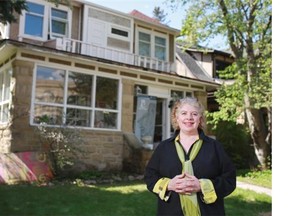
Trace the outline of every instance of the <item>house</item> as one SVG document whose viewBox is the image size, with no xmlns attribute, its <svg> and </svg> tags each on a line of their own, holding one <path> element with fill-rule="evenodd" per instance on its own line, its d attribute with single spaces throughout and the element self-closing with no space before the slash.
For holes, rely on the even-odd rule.
<svg viewBox="0 0 288 216">
<path fill-rule="evenodd" d="M 0 154 L 7 154 L 25 152 L 39 152 L 39 139 L 35 134 L 35 129 L 43 120 L 49 127 L 58 127 L 62 125 L 68 125 L 80 131 L 85 140 L 85 144 L 79 146 L 87 152 L 84 157 L 79 157 L 74 166 L 74 170 L 80 171 L 88 169 L 99 170 L 110 170 L 135 169 L 141 173 L 153 149 L 160 141 L 169 137 L 173 131 L 170 122 L 170 101 L 182 96 L 195 96 L 207 107 L 207 92 L 215 90 L 219 85 L 208 74 L 193 76 L 181 71 L 178 61 L 185 61 L 185 56 L 177 51 L 176 39 L 179 34 L 178 30 L 162 24 L 136 10 L 128 14 L 87 2 L 78 0 L 72 0 L 69 5 L 61 4 L 57 7 L 48 1 L 40 0 L 27 0 L 28 10 L 17 16 L 19 22 L 0 26 L 1 37 L 0 46 L 0 124 L 1 134 Z M 196 60 L 204 62 L 200 54 Z M 211 73 L 206 67 L 203 63 L 201 67 Z"/>
<path fill-rule="evenodd" d="M 219 84 L 227 83 L 228 84 L 234 81 L 233 80 L 225 79 L 218 74 L 222 71 L 232 64 L 235 61 L 233 56 L 230 52 L 226 51 L 215 50 L 210 48 L 200 47 L 193 47 L 181 44 L 179 41 L 176 45 L 176 62 L 177 74 L 182 76 L 196 79 L 209 82 L 215 82 Z M 210 113 L 218 110 L 219 106 L 215 99 L 214 93 L 218 88 L 210 88 L 206 88 L 207 92 L 207 109 Z"/>
</svg>

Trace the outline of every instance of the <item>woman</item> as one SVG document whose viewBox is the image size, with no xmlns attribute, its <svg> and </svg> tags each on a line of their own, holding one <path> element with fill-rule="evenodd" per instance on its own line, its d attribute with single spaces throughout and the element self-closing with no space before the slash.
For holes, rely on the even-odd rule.
<svg viewBox="0 0 288 216">
<path fill-rule="evenodd" d="M 232 162 L 225 152 L 221 144 L 217 141 L 205 135 L 203 130 L 205 125 L 204 108 L 195 98 L 185 98 L 176 102 L 172 110 L 171 121 L 176 133 L 170 138 L 163 141 L 158 145 L 146 167 L 144 178 L 148 189 L 158 196 L 157 215 L 182 215 L 186 216 L 209 215 L 225 215 L 224 202 L 224 198 L 233 192 L 236 187 L 236 171 Z"/>
</svg>

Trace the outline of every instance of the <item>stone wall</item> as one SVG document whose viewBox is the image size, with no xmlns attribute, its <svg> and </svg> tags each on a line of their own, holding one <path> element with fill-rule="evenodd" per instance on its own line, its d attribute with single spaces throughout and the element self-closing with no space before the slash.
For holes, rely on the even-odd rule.
<svg viewBox="0 0 288 216">
<path fill-rule="evenodd" d="M 15 87 L 12 92 L 13 104 L 13 109 L 10 111 L 13 116 L 13 120 L 9 126 L 2 130 L 1 147 L 1 153 L 16 152 L 20 152 L 39 151 L 40 146 L 41 146 L 39 138 L 35 133 L 35 126 L 31 126 L 29 122 L 29 113 L 31 105 L 32 80 L 34 64 L 33 62 L 17 60 L 13 62 L 13 79 L 16 79 Z M 123 152 L 123 145 L 124 147 L 123 135 L 121 131 L 101 131 L 85 129 L 81 130 L 81 136 L 84 142 L 81 145 L 81 150 L 83 150 L 83 154 L 79 154 L 74 168 L 78 170 L 78 171 L 86 169 L 109 170 L 122 170 Z M 128 100 L 124 103 L 123 114 L 126 114 L 123 119 L 130 119 L 128 115 L 133 109 L 133 104 L 130 97 L 126 95 L 124 87 L 124 96 L 123 101 Z M 123 127 L 128 130 L 132 130 L 132 119 L 128 121 L 123 121 Z M 128 95 L 132 92 L 130 89 Z"/>
</svg>

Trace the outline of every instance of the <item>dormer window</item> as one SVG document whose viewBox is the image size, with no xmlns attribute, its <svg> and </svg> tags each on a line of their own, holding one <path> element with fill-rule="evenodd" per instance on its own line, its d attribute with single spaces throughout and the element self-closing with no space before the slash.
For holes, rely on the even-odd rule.
<svg viewBox="0 0 288 216">
<path fill-rule="evenodd" d="M 168 52 L 167 35 L 159 33 L 154 31 L 150 31 L 145 29 L 140 29 L 139 27 L 138 34 L 138 53 L 140 56 L 144 56 L 153 58 L 164 61 L 167 61 Z"/>
</svg>

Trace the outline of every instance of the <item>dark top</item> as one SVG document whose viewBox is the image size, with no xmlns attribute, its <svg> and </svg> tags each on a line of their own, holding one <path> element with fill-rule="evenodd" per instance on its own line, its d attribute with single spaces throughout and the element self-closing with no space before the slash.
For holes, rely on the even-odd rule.
<svg viewBox="0 0 288 216">
<path fill-rule="evenodd" d="M 205 135 L 203 131 L 199 129 L 199 138 L 203 140 L 202 146 L 198 154 L 192 163 L 194 174 L 198 179 L 204 178 L 212 180 L 217 196 L 217 200 L 211 204 L 205 204 L 201 199 L 201 192 L 197 193 L 198 202 L 202 216 L 211 215 L 215 216 L 221 215 L 225 215 L 224 204 L 224 198 L 234 191 L 236 187 L 236 170 L 231 160 L 225 152 L 221 144 L 217 141 Z M 178 157 L 174 141 L 179 132 L 178 132 L 172 137 L 163 141 L 158 145 L 146 167 L 144 178 L 148 190 L 152 192 L 155 184 L 162 177 L 166 177 L 171 179 L 177 175 L 182 174 L 182 165 Z M 183 216 L 179 194 L 173 191 L 172 190 L 169 200 L 166 202 L 162 200 L 158 197 L 157 215 L 170 216 L 174 215 Z"/>
</svg>

